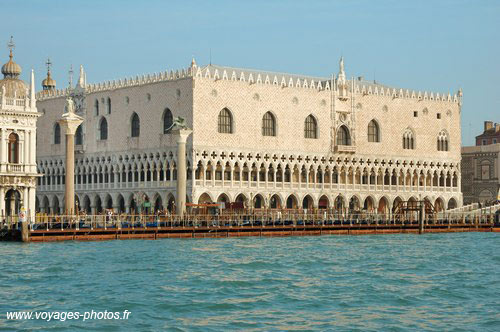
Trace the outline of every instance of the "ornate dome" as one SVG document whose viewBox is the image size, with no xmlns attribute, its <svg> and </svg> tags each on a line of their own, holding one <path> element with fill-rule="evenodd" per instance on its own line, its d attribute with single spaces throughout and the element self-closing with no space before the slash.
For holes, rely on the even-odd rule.
<svg viewBox="0 0 500 332">
<path fill-rule="evenodd" d="M 2 66 L 2 67 L 1 71 L 5 78 L 18 78 L 22 71 L 20 66 L 12 60 L 13 58 L 13 54 L 11 49 L 9 57 L 10 58 L 8 62 Z"/>
<path fill-rule="evenodd" d="M 49 57 L 46 62 L 47 68 L 47 76 L 42 82 L 42 86 L 44 91 L 53 90 L 55 90 L 56 86 L 56 82 L 51 76 L 51 72 L 50 68 L 52 64 Z"/>
<path fill-rule="evenodd" d="M 5 97 L 12 98 L 24 98 L 27 93 L 27 86 L 23 81 L 18 78 L 21 72 L 21 68 L 19 65 L 12 61 L 12 53 L 11 53 L 9 62 L 2 66 L 2 72 L 4 75 L 4 79 L 0 80 L 0 94 L 5 90 Z"/>
<path fill-rule="evenodd" d="M 27 87 L 25 83 L 21 80 L 16 78 L 5 78 L 2 80 L 0 80 L 0 95 L 5 88 L 5 97 L 12 98 L 16 97 L 17 98 L 25 98 L 27 93 Z"/>
<path fill-rule="evenodd" d="M 20 66 L 13 61 L 13 54 L 12 49 L 15 47 L 11 36 L 11 40 L 8 45 L 10 49 L 9 60 L 7 63 L 2 66 L 1 71 L 4 76 L 4 79 L 0 80 L 0 93 L 5 93 L 5 97 L 12 98 L 25 98 L 27 93 L 27 86 L 23 81 L 18 78 L 22 71 Z"/>
<path fill-rule="evenodd" d="M 55 80 L 51 78 L 51 75 L 49 71 L 47 74 L 47 76 L 42 82 L 42 86 L 44 90 L 48 90 L 55 89 L 56 85 L 56 81 Z"/>
</svg>

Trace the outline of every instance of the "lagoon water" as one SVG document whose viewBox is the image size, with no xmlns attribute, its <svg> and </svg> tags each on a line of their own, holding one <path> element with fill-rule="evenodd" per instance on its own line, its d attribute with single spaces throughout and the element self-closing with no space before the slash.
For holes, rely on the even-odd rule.
<svg viewBox="0 0 500 332">
<path fill-rule="evenodd" d="M 453 234 L 343 236 L 221 239 L 167 239 L 154 241 L 138 240 L 100 242 L 73 242 L 36 244 L 0 243 L 0 330 L 83 331 L 222 331 L 230 330 L 263 331 L 293 330 L 304 331 L 500 331 L 500 236 L 493 233 L 459 233 Z M 132 311 L 128 320 L 68 320 L 64 321 L 20 320 L 6 320 L 6 311 Z"/>
</svg>

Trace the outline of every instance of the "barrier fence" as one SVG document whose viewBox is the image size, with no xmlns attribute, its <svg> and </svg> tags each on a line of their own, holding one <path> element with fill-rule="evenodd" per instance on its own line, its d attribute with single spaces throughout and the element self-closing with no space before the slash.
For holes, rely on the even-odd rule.
<svg viewBox="0 0 500 332">
<path fill-rule="evenodd" d="M 208 214 L 186 214 L 182 217 L 178 215 L 165 213 L 152 215 L 134 214 L 112 214 L 90 215 L 83 214 L 73 215 L 60 215 L 38 214 L 32 218 L 29 214 L 25 217 L 30 230 L 47 230 L 116 229 L 153 228 L 204 227 L 209 228 L 232 227 L 262 227 L 291 226 L 298 227 L 311 225 L 324 226 L 332 225 L 343 226 L 368 225 L 419 225 L 417 212 L 402 214 L 341 213 L 330 210 L 318 210 L 309 212 L 302 210 L 272 210 L 251 210 L 234 213 Z M 426 225 L 493 224 L 498 222 L 499 215 L 496 211 L 489 213 L 485 212 L 481 214 L 472 214 L 464 212 L 455 212 L 426 215 L 422 222 Z M 1 229 L 21 228 L 22 220 L 18 216 L 2 218 Z"/>
</svg>

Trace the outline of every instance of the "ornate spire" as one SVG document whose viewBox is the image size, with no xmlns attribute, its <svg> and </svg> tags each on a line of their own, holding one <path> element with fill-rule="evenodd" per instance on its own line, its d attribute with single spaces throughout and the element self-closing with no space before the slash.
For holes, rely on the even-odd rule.
<svg viewBox="0 0 500 332">
<path fill-rule="evenodd" d="M 73 79 L 73 75 L 74 73 L 73 68 L 71 63 L 70 68 L 68 72 L 69 78 L 69 88 L 72 89 Z"/>
<path fill-rule="evenodd" d="M 191 67 L 193 68 L 197 66 L 194 56 L 192 58 Z"/>
<path fill-rule="evenodd" d="M 10 40 L 7 45 L 7 47 L 8 47 L 10 51 L 9 57 L 12 61 L 13 55 L 13 49 L 15 49 L 15 44 L 13 40 L 13 35 L 12 37 L 11 35 Z"/>
<path fill-rule="evenodd" d="M 51 71 L 50 69 L 52 64 L 50 60 L 50 58 L 48 58 L 46 63 L 47 69 L 47 76 L 42 82 L 42 86 L 44 91 L 53 90 L 55 90 L 56 86 L 56 81 L 51 78 Z"/>
</svg>

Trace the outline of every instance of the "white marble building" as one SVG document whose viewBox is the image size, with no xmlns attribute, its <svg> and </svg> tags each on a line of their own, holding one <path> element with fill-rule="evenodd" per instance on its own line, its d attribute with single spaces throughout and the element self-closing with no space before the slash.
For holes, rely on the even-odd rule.
<svg viewBox="0 0 500 332">
<path fill-rule="evenodd" d="M 22 208 L 30 216 L 34 216 L 35 209 L 37 172 L 36 159 L 36 148 L 37 118 L 41 114 L 37 113 L 35 92 L 34 73 L 31 73 L 31 83 L 29 88 L 19 77 L 21 73 L 21 67 L 13 61 L 13 45 L 12 38 L 9 44 L 10 50 L 10 60 L 3 65 L 1 71 L 4 77 L 0 82 L 0 216 L 17 216 Z"/>
<path fill-rule="evenodd" d="M 338 74 L 322 78 L 225 67 L 213 65 L 197 66 L 194 60 L 188 69 L 88 85 L 82 68 L 76 89 L 46 89 L 38 94 L 39 108 L 44 115 L 39 122 L 38 169 L 44 176 L 40 179 L 37 199 L 40 210 L 47 212 L 61 211 L 64 192 L 64 144 L 57 121 L 63 112 L 66 95 L 72 94 L 77 102 L 77 113 L 85 119 L 76 136 L 76 193 L 80 206 L 93 213 L 108 207 L 118 210 L 132 209 L 145 198 L 155 207 L 167 206 L 176 198 L 176 140 L 167 130 L 173 117 L 182 116 L 193 131 L 188 140 L 187 198 L 189 202 L 226 201 L 242 201 L 257 207 L 328 207 L 362 209 L 387 213 L 399 200 L 428 199 L 439 209 L 462 205 L 460 186 L 460 126 L 461 92 L 456 95 L 413 91 L 391 87 L 359 78 L 347 80 L 342 59 Z"/>
</svg>

